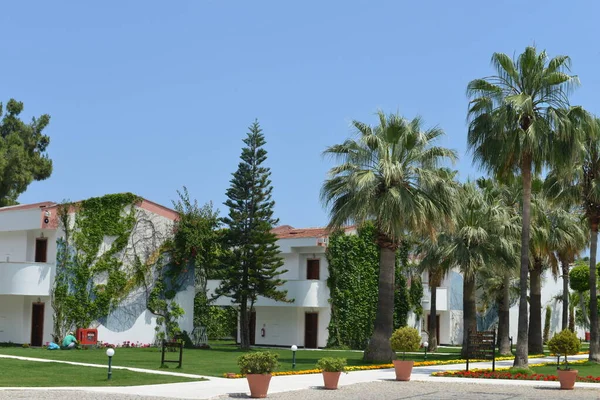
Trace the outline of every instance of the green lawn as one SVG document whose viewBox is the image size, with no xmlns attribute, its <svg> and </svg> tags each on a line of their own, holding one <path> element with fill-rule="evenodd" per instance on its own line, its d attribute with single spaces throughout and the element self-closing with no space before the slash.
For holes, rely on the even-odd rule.
<svg viewBox="0 0 600 400">
<path fill-rule="evenodd" d="M 211 344 L 212 350 L 198 350 L 184 349 L 182 370 L 176 369 L 175 364 L 168 365 L 171 370 L 194 374 L 213 376 L 221 376 L 225 373 L 230 372 L 238 373 L 237 358 L 243 353 L 234 344 Z M 22 348 L 16 347 L 8 348 L 0 348 L 0 354 L 7 354 L 20 356 L 100 364 L 105 365 L 107 360 L 104 350 L 73 350 L 67 351 L 61 350 L 51 351 L 42 349 Z M 160 369 L 160 350 L 155 348 L 117 348 L 113 361 L 113 365 L 152 369 Z M 350 366 L 366 364 L 362 361 L 363 352 L 323 350 L 298 350 L 296 354 L 296 370 L 313 369 L 318 359 L 322 357 L 342 357 L 347 359 Z M 280 366 L 279 371 L 288 371 L 292 369 L 292 352 L 288 349 L 270 349 L 280 355 Z M 447 360 L 460 358 L 458 353 L 447 356 L 428 353 L 427 360 Z M 407 355 L 407 359 L 423 361 L 423 354 L 417 355 Z M 169 357 L 177 359 L 176 353 L 170 353 Z"/>
<path fill-rule="evenodd" d="M 578 370 L 578 376 L 592 376 L 596 377 L 600 376 L 600 364 L 588 362 L 584 364 L 575 364 L 570 367 L 577 370 Z M 535 373 L 542 374 L 549 374 L 556 375 L 557 373 L 556 364 L 550 364 L 545 366 L 539 367 L 535 367 L 531 368 Z"/>
<path fill-rule="evenodd" d="M 107 381 L 107 369 L 91 367 L 85 367 L 54 363 L 47 363 L 9 359 L 0 359 L 0 387 L 46 387 L 69 386 L 128 386 L 186 382 L 199 381 L 180 377 L 140 373 L 124 370 L 113 370 L 111 381 Z"/>
</svg>

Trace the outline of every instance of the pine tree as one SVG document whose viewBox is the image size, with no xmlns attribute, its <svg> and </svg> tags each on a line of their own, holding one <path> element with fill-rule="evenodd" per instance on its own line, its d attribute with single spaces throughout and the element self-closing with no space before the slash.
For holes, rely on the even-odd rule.
<svg viewBox="0 0 600 400">
<path fill-rule="evenodd" d="M 234 304 L 239 305 L 240 314 L 241 348 L 247 350 L 250 346 L 250 320 L 249 316 L 258 297 L 261 296 L 275 300 L 287 302 L 287 291 L 280 289 L 284 282 L 277 277 L 286 271 L 279 268 L 283 265 L 283 259 L 280 255 L 276 236 L 270 231 L 279 221 L 273 217 L 274 202 L 271 195 L 272 191 L 269 168 L 262 166 L 267 157 L 267 152 L 263 147 L 266 142 L 259 124 L 256 120 L 250 127 L 250 131 L 244 141 L 246 145 L 242 150 L 241 161 L 230 182 L 230 187 L 226 193 L 228 200 L 224 203 L 229 209 L 228 216 L 222 219 L 228 229 L 224 239 L 229 250 L 225 257 L 225 265 L 220 286 L 216 290 L 216 295 L 231 297 Z"/>
</svg>

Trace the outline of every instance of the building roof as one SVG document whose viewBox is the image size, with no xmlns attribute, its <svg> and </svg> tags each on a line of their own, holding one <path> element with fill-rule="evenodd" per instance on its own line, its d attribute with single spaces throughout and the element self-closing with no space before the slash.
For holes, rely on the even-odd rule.
<svg viewBox="0 0 600 400">
<path fill-rule="evenodd" d="M 56 205 L 56 203 L 48 201 L 36 203 L 28 204 L 16 205 L 10 206 L 0 207 L 0 212 L 11 211 L 18 211 L 30 209 L 41 208 L 50 207 Z"/>
<path fill-rule="evenodd" d="M 178 213 L 174 210 L 141 197 L 141 201 L 136 205 L 141 208 L 170 219 L 174 220 L 178 218 Z M 17 211 L 40 208 L 38 209 L 47 208 L 52 209 L 58 207 L 60 204 L 50 201 L 36 203 L 15 205 L 13 206 L 0 207 L 0 212 Z M 71 202 L 76 205 L 82 201 Z"/>
<path fill-rule="evenodd" d="M 273 229 L 272 232 L 276 235 L 278 239 L 307 238 L 319 238 L 324 237 L 329 235 L 330 233 L 329 229 L 322 227 L 299 228 L 295 228 L 289 225 L 283 225 Z M 355 226 L 350 226 L 343 229 L 347 232 L 355 229 Z"/>
</svg>

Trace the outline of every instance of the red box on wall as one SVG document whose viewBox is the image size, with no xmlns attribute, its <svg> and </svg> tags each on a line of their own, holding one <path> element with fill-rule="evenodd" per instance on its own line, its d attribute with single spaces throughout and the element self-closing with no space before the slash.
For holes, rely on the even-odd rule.
<svg viewBox="0 0 600 400">
<path fill-rule="evenodd" d="M 80 329 L 82 328 L 76 330 L 76 337 L 79 344 L 84 345 L 96 345 L 98 340 L 98 336 L 97 329 Z"/>
</svg>

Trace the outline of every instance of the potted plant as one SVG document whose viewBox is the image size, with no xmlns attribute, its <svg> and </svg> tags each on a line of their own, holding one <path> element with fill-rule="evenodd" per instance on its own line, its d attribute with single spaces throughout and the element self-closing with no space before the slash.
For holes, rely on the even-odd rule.
<svg viewBox="0 0 600 400">
<path fill-rule="evenodd" d="M 247 380 L 249 385 L 252 398 L 263 398 L 267 397 L 268 388 L 272 376 L 272 372 L 277 368 L 279 355 L 266 351 L 264 352 L 251 352 L 243 355 L 238 358 L 238 363 L 242 374 L 246 375 Z"/>
<path fill-rule="evenodd" d="M 339 380 L 341 373 L 345 371 L 347 360 L 344 358 L 338 358 L 326 357 L 318 360 L 316 368 L 321 370 L 323 375 L 324 385 L 325 389 L 337 389 Z"/>
<path fill-rule="evenodd" d="M 414 328 L 406 326 L 398 329 L 393 333 L 390 339 L 391 346 L 394 351 L 403 353 L 402 360 L 393 360 L 396 376 L 396 380 L 401 381 L 409 381 L 414 363 L 412 360 L 408 361 L 405 360 L 405 352 L 418 351 L 421 341 L 421 337 L 418 330 Z"/>
<path fill-rule="evenodd" d="M 578 370 L 575 370 L 568 367 L 567 355 L 572 355 L 577 354 L 580 348 L 580 342 L 575 333 L 567 329 L 566 329 L 555 335 L 548 343 L 549 350 L 560 358 L 561 355 L 564 355 L 564 359 L 563 370 L 558 366 L 558 375 L 561 389 L 572 390 L 576 381 Z"/>
</svg>

